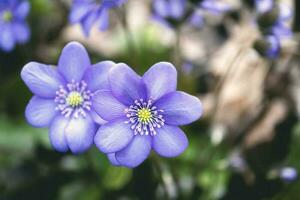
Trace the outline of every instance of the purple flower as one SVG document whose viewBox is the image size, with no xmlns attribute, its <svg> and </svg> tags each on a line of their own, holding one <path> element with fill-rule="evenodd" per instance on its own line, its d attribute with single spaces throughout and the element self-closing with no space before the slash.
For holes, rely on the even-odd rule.
<svg viewBox="0 0 300 200">
<path fill-rule="evenodd" d="M 0 48 L 6 52 L 10 51 L 14 48 L 16 44 L 23 44 L 27 42 L 30 36 L 30 31 L 28 26 L 25 20 L 28 14 L 30 9 L 30 5 L 28 1 L 22 0 L 2 0 L 0 3 Z"/>
<path fill-rule="evenodd" d="M 260 15 L 259 23 L 262 29 L 266 29 L 267 34 L 270 34 L 275 35 L 280 38 L 284 37 L 288 37 L 292 36 L 292 30 L 286 24 L 286 22 L 290 20 L 293 16 L 293 13 L 291 8 L 287 6 L 282 4 L 278 5 L 272 0 L 256 0 L 255 3 L 257 11 Z"/>
<path fill-rule="evenodd" d="M 219 15 L 230 10 L 230 6 L 227 4 L 221 1 L 217 0 L 205 0 L 200 3 L 199 4 L 198 9 L 195 11 L 193 13 L 188 20 L 191 25 L 196 28 L 200 28 L 202 27 L 204 23 L 203 12 L 208 12 L 211 14 L 215 15 Z"/>
<path fill-rule="evenodd" d="M 282 179 L 287 182 L 292 182 L 296 180 L 298 176 L 297 170 L 295 168 L 291 167 L 285 167 L 281 169 L 279 174 Z"/>
<path fill-rule="evenodd" d="M 256 40 L 254 44 L 254 47 L 257 51 L 259 53 L 263 56 L 264 56 L 271 59 L 275 59 L 279 57 L 281 50 L 281 43 L 280 38 L 279 38 L 275 35 L 268 35 Z"/>
<path fill-rule="evenodd" d="M 51 144 L 57 151 L 64 152 L 70 150 L 74 153 L 81 153 L 88 149 L 93 143 L 94 135 L 98 126 L 95 121 L 100 122 L 101 118 L 94 112 L 92 101 L 94 93 L 99 89 L 108 89 L 108 72 L 115 63 L 108 61 L 102 62 L 92 65 L 89 58 L 88 54 L 83 46 L 76 42 L 72 42 L 65 46 L 60 56 L 57 68 L 53 66 L 32 62 L 29 63 L 22 68 L 21 77 L 25 83 L 34 94 L 26 108 L 25 115 L 27 120 L 32 126 L 39 127 L 50 127 L 49 135 Z"/>
<path fill-rule="evenodd" d="M 154 65 L 141 77 L 125 64 L 118 64 L 112 68 L 109 74 L 110 91 L 97 91 L 92 101 L 95 111 L 105 120 L 109 122 L 101 126 L 97 132 L 94 141 L 97 147 L 103 152 L 107 154 L 112 164 L 130 167 L 135 167 L 142 163 L 148 156 L 152 148 L 161 156 L 168 157 L 174 157 L 179 155 L 186 149 L 188 142 L 186 135 L 178 126 L 188 124 L 198 119 L 202 113 L 202 106 L 200 100 L 195 97 L 180 91 L 176 91 L 177 81 L 177 72 L 173 65 L 165 62 L 161 62 Z"/>
<path fill-rule="evenodd" d="M 99 2 L 100 1 L 94 0 L 74 0 L 73 2 L 72 9 L 70 13 L 69 19 L 71 23 L 80 23 L 84 32 L 86 36 L 88 36 L 90 32 L 93 25 L 97 23 L 98 23 L 100 30 L 104 30 L 108 29 L 109 23 L 109 9 L 121 6 L 127 0 L 103 0 Z"/>
<path fill-rule="evenodd" d="M 265 37 L 266 42 L 267 40 L 268 46 L 268 47 L 265 53 L 265 56 L 269 58 L 274 59 L 278 57 L 280 53 L 281 49 L 280 39 L 276 36 L 270 35 L 266 36 Z"/>
<path fill-rule="evenodd" d="M 153 15 L 153 19 L 167 26 L 171 27 L 173 25 L 171 24 L 177 23 L 182 20 L 184 16 L 186 13 L 187 8 L 187 4 L 186 0 L 154 0 L 153 3 L 153 9 L 154 13 Z"/>
<path fill-rule="evenodd" d="M 218 15 L 224 12 L 229 10 L 229 6 L 221 1 L 215 0 L 205 0 L 198 5 L 194 9 L 190 9 L 186 0 L 153 0 L 153 6 L 154 14 L 153 18 L 166 26 L 171 27 L 187 20 L 189 24 L 196 28 L 200 28 L 203 26 L 204 22 L 203 16 L 203 12 L 208 12 L 212 14 Z M 192 15 L 188 13 L 192 11 Z"/>
<path fill-rule="evenodd" d="M 230 10 L 230 6 L 227 4 L 219 0 L 204 0 L 204 1 L 200 3 L 200 8 L 204 10 L 217 15 L 221 14 Z"/>
<path fill-rule="evenodd" d="M 256 10 L 260 13 L 264 13 L 270 11 L 274 6 L 274 1 L 272 0 L 255 0 L 255 2 Z"/>
</svg>

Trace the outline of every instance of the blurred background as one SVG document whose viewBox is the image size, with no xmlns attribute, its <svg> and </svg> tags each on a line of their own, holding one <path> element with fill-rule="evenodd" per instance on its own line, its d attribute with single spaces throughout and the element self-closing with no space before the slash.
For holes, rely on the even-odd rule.
<svg viewBox="0 0 300 200">
<path fill-rule="evenodd" d="M 254 0 L 234 0 L 222 1 L 222 6 L 226 5 L 226 9 L 213 10 L 204 6 L 199 7 L 202 1 L 196 0 L 188 1 L 189 8 L 184 10 L 184 16 L 177 18 L 166 17 L 164 21 L 157 19 L 157 13 L 151 0 L 129 0 L 120 8 L 110 10 L 110 28 L 102 33 L 97 26 L 93 28 L 89 37 L 85 37 L 79 25 L 70 25 L 68 18 L 72 1 L 64 0 L 30 0 L 31 10 L 27 18 L 31 31 L 31 39 L 25 44 L 19 45 L 11 52 L 0 51 L 0 199 L 7 200 L 37 199 L 42 200 L 141 199 L 259 200 L 298 200 L 300 195 L 300 182 L 298 178 L 300 167 L 300 55 L 299 51 L 300 33 L 300 2 L 296 0 L 284 0 L 275 2 L 278 8 L 261 13 Z M 179 72 L 179 88 L 200 98 L 204 106 L 204 115 L 200 120 L 188 126 L 183 127 L 189 139 L 189 147 L 181 156 L 172 159 L 162 158 L 153 153 L 143 164 L 134 169 L 121 168 L 110 165 L 106 157 L 94 147 L 82 155 L 63 154 L 54 151 L 51 147 L 46 129 L 36 129 L 27 124 L 24 117 L 24 109 L 32 95 L 20 78 L 20 70 L 27 62 L 34 61 L 56 65 L 60 53 L 65 44 L 74 40 L 83 43 L 90 53 L 93 63 L 105 60 L 126 63 L 141 74 L 156 62 L 163 61 L 173 62 Z M 283 23 L 290 30 L 292 35 L 285 37 L 276 37 L 267 30 L 278 23 L 278 9 L 282 5 L 291 10 L 292 16 Z M 196 6 L 201 18 L 190 20 L 195 11 Z"/>
</svg>

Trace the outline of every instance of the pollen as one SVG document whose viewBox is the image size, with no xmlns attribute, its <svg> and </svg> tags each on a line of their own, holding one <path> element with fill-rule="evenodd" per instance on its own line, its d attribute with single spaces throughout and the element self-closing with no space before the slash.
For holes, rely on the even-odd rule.
<svg viewBox="0 0 300 200">
<path fill-rule="evenodd" d="M 83 97 L 82 96 L 79 92 L 73 92 L 69 93 L 69 94 L 66 100 L 67 104 L 72 107 L 76 107 L 81 105 L 84 101 Z"/>
<path fill-rule="evenodd" d="M 11 21 L 13 17 L 12 12 L 8 11 L 7 11 L 3 12 L 3 13 L 2 17 L 3 21 L 7 22 Z"/>
<path fill-rule="evenodd" d="M 137 114 L 139 121 L 145 124 L 148 124 L 151 120 L 152 117 L 151 110 L 147 108 L 143 108 L 139 110 Z"/>
</svg>

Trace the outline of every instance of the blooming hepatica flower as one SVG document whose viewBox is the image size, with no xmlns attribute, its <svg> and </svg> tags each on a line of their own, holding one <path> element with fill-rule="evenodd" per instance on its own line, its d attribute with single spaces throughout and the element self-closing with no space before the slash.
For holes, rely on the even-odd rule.
<svg viewBox="0 0 300 200">
<path fill-rule="evenodd" d="M 108 80 L 108 72 L 115 63 L 106 61 L 91 65 L 89 57 L 84 47 L 80 44 L 76 42 L 70 42 L 63 50 L 59 60 L 57 68 L 48 65 L 32 62 L 25 65 L 21 73 L 21 76 L 23 80 L 35 96 L 30 101 L 26 108 L 25 114 L 28 122 L 32 125 L 38 127 L 50 127 L 49 135 L 52 146 L 58 151 L 63 152 L 70 150 L 74 153 L 81 153 L 88 149 L 93 143 L 94 135 L 98 126 L 95 122 L 100 122 L 101 118 L 94 112 L 92 102 L 94 93 L 99 89 L 109 89 Z"/>
<path fill-rule="evenodd" d="M 73 2 L 72 9 L 70 14 L 69 19 L 71 23 L 80 23 L 86 36 L 88 36 L 93 25 L 98 21 L 100 30 L 105 30 L 108 28 L 109 24 L 109 9 L 120 6 L 127 0 L 74 0 Z"/>
<path fill-rule="evenodd" d="M 101 126 L 97 132 L 94 140 L 96 145 L 102 152 L 106 153 L 113 164 L 129 167 L 135 167 L 142 163 L 148 156 L 152 148 L 160 155 L 166 157 L 172 157 L 177 156 L 185 150 L 188 144 L 188 141 L 183 131 L 176 126 L 188 124 L 198 119 L 202 113 L 202 106 L 199 99 L 180 91 L 176 91 L 177 79 L 177 73 L 175 68 L 169 63 L 161 62 L 152 67 L 141 77 L 134 72 L 131 68 L 124 64 L 119 64 L 112 68 L 109 74 L 110 91 L 99 91 L 95 93 L 92 103 L 95 110 L 104 120 L 109 121 L 105 125 Z"/>
<path fill-rule="evenodd" d="M 22 0 L 5 0 L 0 2 L 0 48 L 5 51 L 10 51 L 14 48 L 17 43 L 23 44 L 23 43 L 27 42 L 30 36 L 30 31 L 27 24 L 25 20 L 28 14 L 30 9 L 30 5 L 28 1 Z"/>
</svg>

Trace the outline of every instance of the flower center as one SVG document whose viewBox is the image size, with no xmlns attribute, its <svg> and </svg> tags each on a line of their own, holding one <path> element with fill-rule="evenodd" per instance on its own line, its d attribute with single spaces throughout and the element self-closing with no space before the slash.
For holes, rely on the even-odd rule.
<svg viewBox="0 0 300 200">
<path fill-rule="evenodd" d="M 92 103 L 91 104 L 91 99 L 93 95 L 89 89 L 88 91 L 87 85 L 84 81 L 78 82 L 73 81 L 70 83 L 66 84 L 66 86 L 60 86 L 59 90 L 56 93 L 56 97 L 54 101 L 58 104 L 57 105 L 56 110 L 59 110 L 64 117 L 69 117 L 71 116 L 77 118 L 81 115 L 81 116 L 85 117 L 86 115 L 86 111 L 90 111 Z"/>
<path fill-rule="evenodd" d="M 139 121 L 143 123 L 149 123 L 152 117 L 151 110 L 147 108 L 143 108 L 139 110 L 138 110 L 137 114 L 138 118 Z"/>
<path fill-rule="evenodd" d="M 12 20 L 13 16 L 11 11 L 4 11 L 2 15 L 2 17 L 3 21 L 8 22 Z"/>
<path fill-rule="evenodd" d="M 153 106 L 152 100 L 148 100 L 147 102 L 142 99 L 138 100 L 136 100 L 133 106 L 132 104 L 129 108 L 125 109 L 126 116 L 129 120 L 124 123 L 129 123 L 131 124 L 131 128 L 134 132 L 135 135 L 139 134 L 142 135 L 149 135 L 153 136 L 157 134 L 156 130 L 157 128 L 161 128 L 164 124 L 165 121 L 162 114 L 164 112 L 163 110 L 159 110 L 156 106 Z"/>
<path fill-rule="evenodd" d="M 70 92 L 66 100 L 67 104 L 71 106 L 72 107 L 76 107 L 82 104 L 84 100 L 80 93 L 78 92 Z"/>
</svg>

